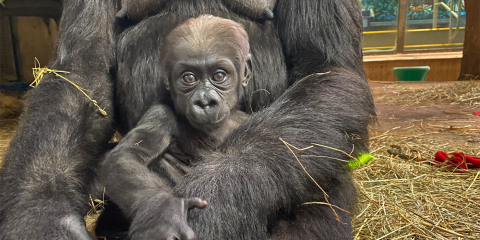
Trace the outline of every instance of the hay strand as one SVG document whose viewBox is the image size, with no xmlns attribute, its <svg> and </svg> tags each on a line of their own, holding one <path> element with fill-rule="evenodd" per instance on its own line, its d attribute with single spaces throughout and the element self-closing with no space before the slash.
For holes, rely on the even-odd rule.
<svg viewBox="0 0 480 240">
<path fill-rule="evenodd" d="M 36 57 L 35 59 L 35 67 L 31 69 L 33 69 L 34 80 L 30 85 L 30 87 L 36 87 L 40 83 L 42 79 L 45 74 L 53 74 L 58 77 L 68 82 L 74 86 L 76 88 L 84 95 L 97 107 L 101 114 L 105 116 L 107 115 L 106 111 L 99 106 L 96 100 L 92 99 L 86 92 L 90 92 L 89 91 L 79 86 L 73 82 L 66 78 L 59 73 L 63 73 L 68 74 L 71 72 L 58 70 L 53 70 L 45 67 L 41 68 L 40 65 L 39 61 Z"/>
</svg>

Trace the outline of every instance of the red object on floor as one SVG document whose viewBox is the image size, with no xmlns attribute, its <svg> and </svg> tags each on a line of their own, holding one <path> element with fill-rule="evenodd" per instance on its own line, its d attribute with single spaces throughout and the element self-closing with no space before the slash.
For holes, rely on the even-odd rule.
<svg viewBox="0 0 480 240">
<path fill-rule="evenodd" d="M 443 164 L 449 166 L 453 168 L 460 168 L 464 169 L 473 168 L 480 168 L 480 157 L 468 156 L 461 152 L 446 153 L 442 151 L 438 151 L 435 155 L 435 160 L 433 161 L 437 164 Z"/>
<path fill-rule="evenodd" d="M 480 116 L 480 112 L 475 112 L 477 113 L 471 113 L 474 115 Z"/>
</svg>

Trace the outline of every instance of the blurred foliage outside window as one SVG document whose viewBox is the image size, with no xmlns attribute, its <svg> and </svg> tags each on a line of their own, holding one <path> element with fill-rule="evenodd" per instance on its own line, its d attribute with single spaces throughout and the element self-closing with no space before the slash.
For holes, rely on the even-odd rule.
<svg viewBox="0 0 480 240">
<path fill-rule="evenodd" d="M 406 14 L 405 45 L 405 51 L 409 51 L 431 49 L 461 49 L 463 45 L 464 30 L 465 22 L 465 8 L 463 0 L 437 0 L 437 19 L 434 22 L 435 0 L 410 0 L 407 4 Z M 358 0 L 362 11 L 364 30 L 364 43 L 363 48 L 364 52 L 395 52 L 397 39 L 399 4 L 399 0 Z M 451 20 L 451 13 L 446 7 L 451 8 L 454 13 Z M 458 14 L 458 20 L 454 17 Z M 457 28 L 457 22 L 461 23 Z"/>
<path fill-rule="evenodd" d="M 362 11 L 367 10 L 373 10 L 374 15 L 373 17 L 373 21 L 377 22 L 390 21 L 397 21 L 398 9 L 398 0 L 363 0 L 363 2 Z"/>
<path fill-rule="evenodd" d="M 374 13 L 374 22 L 393 21 L 397 21 L 399 1 L 397 0 L 361 0 L 358 2 L 363 2 L 363 5 L 361 5 L 362 10 L 368 10 L 372 9 Z M 415 12 L 407 11 L 407 19 L 412 20 L 433 19 L 433 1 L 427 0 L 425 1 L 410 1 L 410 9 L 415 10 L 416 7 L 421 6 L 419 9 L 424 9 L 423 11 Z M 442 8 L 438 8 L 438 19 L 449 19 L 450 13 Z M 439 0 L 439 2 L 443 2 L 450 6 L 450 0 Z M 454 4 L 457 5 L 458 4 L 458 0 L 454 0 Z M 464 9 L 464 3 L 462 3 L 462 9 Z"/>
</svg>

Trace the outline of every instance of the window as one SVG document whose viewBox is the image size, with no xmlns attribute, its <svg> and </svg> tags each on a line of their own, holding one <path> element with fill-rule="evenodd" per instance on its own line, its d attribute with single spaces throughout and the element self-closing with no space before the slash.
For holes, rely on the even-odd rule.
<svg viewBox="0 0 480 240">
<path fill-rule="evenodd" d="M 420 3 L 416 5 L 410 5 L 407 11 L 407 20 L 405 36 L 405 51 L 409 51 L 431 49 L 441 49 L 462 48 L 464 40 L 465 18 L 464 4 L 462 0 L 433 0 L 431 4 L 426 4 Z"/>
<path fill-rule="evenodd" d="M 364 32 L 363 33 L 363 50 L 367 52 L 376 52 L 395 51 L 396 47 L 395 44 L 397 36 L 398 20 L 398 0 L 359 0 L 362 12 Z"/>
<path fill-rule="evenodd" d="M 459 49 L 463 48 L 465 23 L 465 9 L 463 0 L 358 0 L 362 11 L 364 29 L 363 40 L 363 50 L 365 53 L 374 52 L 397 52 L 440 49 Z"/>
</svg>

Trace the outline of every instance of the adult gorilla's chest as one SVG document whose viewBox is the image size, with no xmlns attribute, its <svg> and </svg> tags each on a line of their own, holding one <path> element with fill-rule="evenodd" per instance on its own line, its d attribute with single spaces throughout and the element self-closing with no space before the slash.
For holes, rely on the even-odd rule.
<svg viewBox="0 0 480 240">
<path fill-rule="evenodd" d="M 159 14 L 166 14 L 178 17 L 182 17 L 186 19 L 198 16 L 198 15 L 205 14 L 216 15 L 222 17 L 228 18 L 228 15 L 233 14 L 230 8 L 226 6 L 223 0 L 177 0 L 175 1 L 166 1 L 165 5 Z"/>
<path fill-rule="evenodd" d="M 252 19 L 273 19 L 273 10 L 276 4 L 277 0 L 239 0 L 207 1 L 202 0 L 194 2 L 188 1 L 175 1 L 175 2 L 164 0 L 121 0 L 121 10 L 117 12 L 116 16 L 121 19 L 128 18 L 138 22 L 148 16 L 153 15 L 163 10 L 161 9 L 170 9 L 193 13 L 199 11 L 204 14 L 209 14 L 214 15 L 217 10 L 222 8 L 224 3 L 228 7 L 230 12 L 237 12 Z M 193 7 L 193 10 L 188 8 Z"/>
<path fill-rule="evenodd" d="M 190 18 L 205 14 L 209 14 L 234 20 L 242 24 L 249 35 L 252 57 L 252 77 L 251 82 L 245 90 L 244 97 L 240 108 L 246 112 L 257 111 L 267 106 L 282 94 L 287 87 L 287 80 L 285 63 L 281 45 L 273 21 L 254 21 L 235 12 L 221 0 L 177 0 L 175 1 L 167 1 L 158 14 L 147 18 L 135 25 L 125 30 L 120 36 L 117 44 L 116 105 L 116 113 L 119 130 L 124 133 L 135 127 L 138 121 L 153 103 L 157 102 L 169 104 L 170 100 L 170 95 L 162 83 L 163 74 L 160 70 L 160 61 L 162 57 L 160 47 L 167 34 L 179 24 Z"/>
</svg>

